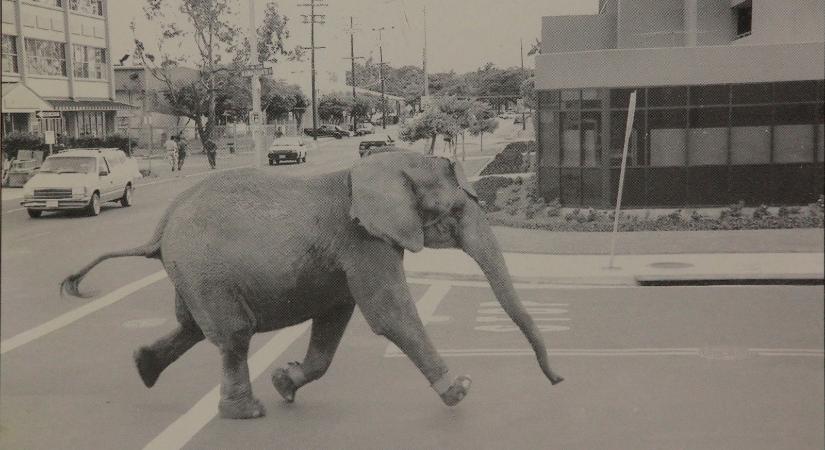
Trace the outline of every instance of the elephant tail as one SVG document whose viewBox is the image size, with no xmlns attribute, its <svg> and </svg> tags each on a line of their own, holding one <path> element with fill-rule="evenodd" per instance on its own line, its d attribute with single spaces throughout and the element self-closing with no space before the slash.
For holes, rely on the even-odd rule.
<svg viewBox="0 0 825 450">
<path fill-rule="evenodd" d="M 65 294 L 76 297 L 86 298 L 90 296 L 82 294 L 79 290 L 79 284 L 88 272 L 100 263 L 108 259 L 131 256 L 144 256 L 148 258 L 159 258 L 160 252 L 160 240 L 135 248 L 116 251 L 104 254 L 98 257 L 79 271 L 65 278 L 60 285 L 60 293 L 61 297 Z"/>
</svg>

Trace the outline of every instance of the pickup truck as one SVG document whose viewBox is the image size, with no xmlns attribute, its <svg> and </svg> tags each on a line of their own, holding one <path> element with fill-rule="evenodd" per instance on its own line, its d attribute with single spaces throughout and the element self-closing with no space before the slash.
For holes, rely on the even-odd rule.
<svg viewBox="0 0 825 450">
<path fill-rule="evenodd" d="M 391 137 L 387 136 L 386 139 L 364 140 L 359 143 L 359 154 L 362 158 L 367 150 L 373 147 L 377 147 L 392 146 L 395 142 Z"/>
</svg>

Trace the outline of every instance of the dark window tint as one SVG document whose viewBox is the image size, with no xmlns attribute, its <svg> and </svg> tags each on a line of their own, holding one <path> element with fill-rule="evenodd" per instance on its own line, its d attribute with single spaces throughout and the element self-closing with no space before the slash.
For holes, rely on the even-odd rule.
<svg viewBox="0 0 825 450">
<path fill-rule="evenodd" d="M 650 88 L 648 91 L 648 105 L 652 107 L 659 106 L 679 106 L 687 104 L 687 87 L 659 87 L 657 88 Z"/>
<path fill-rule="evenodd" d="M 753 83 L 749 84 L 732 85 L 732 103 L 737 104 L 771 103 L 773 99 L 773 85 L 770 83 Z"/>
<path fill-rule="evenodd" d="M 728 127 L 728 108 L 713 107 L 711 108 L 695 108 L 690 110 L 689 115 L 689 123 L 691 128 L 709 128 Z"/>
<path fill-rule="evenodd" d="M 817 123 L 816 112 L 816 105 L 778 105 L 775 109 L 775 124 L 780 125 L 811 124 Z"/>
<path fill-rule="evenodd" d="M 736 17 L 737 29 L 737 37 L 743 37 L 751 34 L 752 28 L 752 5 L 750 0 L 735 7 L 734 12 Z"/>
<path fill-rule="evenodd" d="M 727 85 L 709 85 L 705 86 L 694 86 L 690 88 L 690 105 L 713 105 L 728 104 L 730 100 L 730 87 Z"/>
<path fill-rule="evenodd" d="M 814 81 L 794 81 L 790 82 L 781 82 L 775 83 L 774 92 L 774 98 L 777 103 L 795 102 L 804 101 L 815 101 L 817 94 L 817 83 Z"/>
<path fill-rule="evenodd" d="M 559 91 L 539 91 L 538 96 L 540 107 L 555 109 L 559 107 Z"/>
<path fill-rule="evenodd" d="M 633 91 L 637 91 L 637 96 L 636 107 L 645 107 L 645 88 L 634 89 L 630 89 L 612 89 L 610 93 L 610 108 L 616 108 L 627 109 L 629 104 L 630 96 Z"/>
<path fill-rule="evenodd" d="M 816 82 L 817 86 L 817 94 L 816 96 L 819 101 L 825 100 L 825 80 L 820 80 Z"/>
<path fill-rule="evenodd" d="M 564 109 L 574 109 L 580 106 L 580 90 L 562 90 L 561 93 L 561 107 Z"/>
<path fill-rule="evenodd" d="M 684 110 L 673 109 L 671 110 L 650 110 L 648 113 L 648 125 L 650 129 L 665 129 L 686 128 L 686 115 Z"/>
<path fill-rule="evenodd" d="M 772 118 L 773 112 L 771 107 L 764 106 L 758 106 L 756 107 L 733 107 L 731 113 L 731 126 L 737 127 L 760 126 L 764 125 L 767 126 L 772 124 Z"/>
<path fill-rule="evenodd" d="M 582 100 L 581 107 L 583 108 L 596 109 L 601 108 L 602 104 L 601 94 L 599 90 L 595 89 L 584 89 L 581 94 L 582 96 Z"/>
</svg>

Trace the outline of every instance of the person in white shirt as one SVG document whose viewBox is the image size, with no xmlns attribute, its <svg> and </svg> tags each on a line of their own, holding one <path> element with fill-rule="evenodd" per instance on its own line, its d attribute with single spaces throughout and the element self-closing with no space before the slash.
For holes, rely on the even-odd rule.
<svg viewBox="0 0 825 450">
<path fill-rule="evenodd" d="M 177 169 L 178 163 L 178 147 L 177 143 L 173 140 L 171 135 L 169 135 L 164 145 L 167 152 L 167 156 L 173 172 Z"/>
</svg>

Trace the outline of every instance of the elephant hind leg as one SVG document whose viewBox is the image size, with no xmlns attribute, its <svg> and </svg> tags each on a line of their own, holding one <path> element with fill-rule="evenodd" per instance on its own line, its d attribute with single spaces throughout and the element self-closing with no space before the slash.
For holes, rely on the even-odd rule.
<svg viewBox="0 0 825 450">
<path fill-rule="evenodd" d="M 166 336 L 158 340 L 150 346 L 145 346 L 136 350 L 133 357 L 140 376 L 146 387 L 151 388 L 155 383 L 163 370 L 175 361 L 196 344 L 205 338 L 204 334 L 194 321 L 191 314 L 178 295 L 176 299 L 176 313 L 179 324 L 178 328 Z"/>
<path fill-rule="evenodd" d="M 266 410 L 260 401 L 253 396 L 247 359 L 251 333 L 237 333 L 218 345 L 221 353 L 223 365 L 223 376 L 220 393 L 219 411 L 221 418 L 244 419 L 262 417 L 266 415 Z"/>
<path fill-rule="evenodd" d="M 308 383 L 318 379 L 325 374 L 330 365 L 348 323 L 354 310 L 355 304 L 343 304 L 326 311 L 323 315 L 313 318 L 310 342 L 303 363 L 291 363 L 285 368 L 277 368 L 272 375 L 272 382 L 276 389 L 287 402 L 293 402 L 297 389 Z"/>
</svg>

